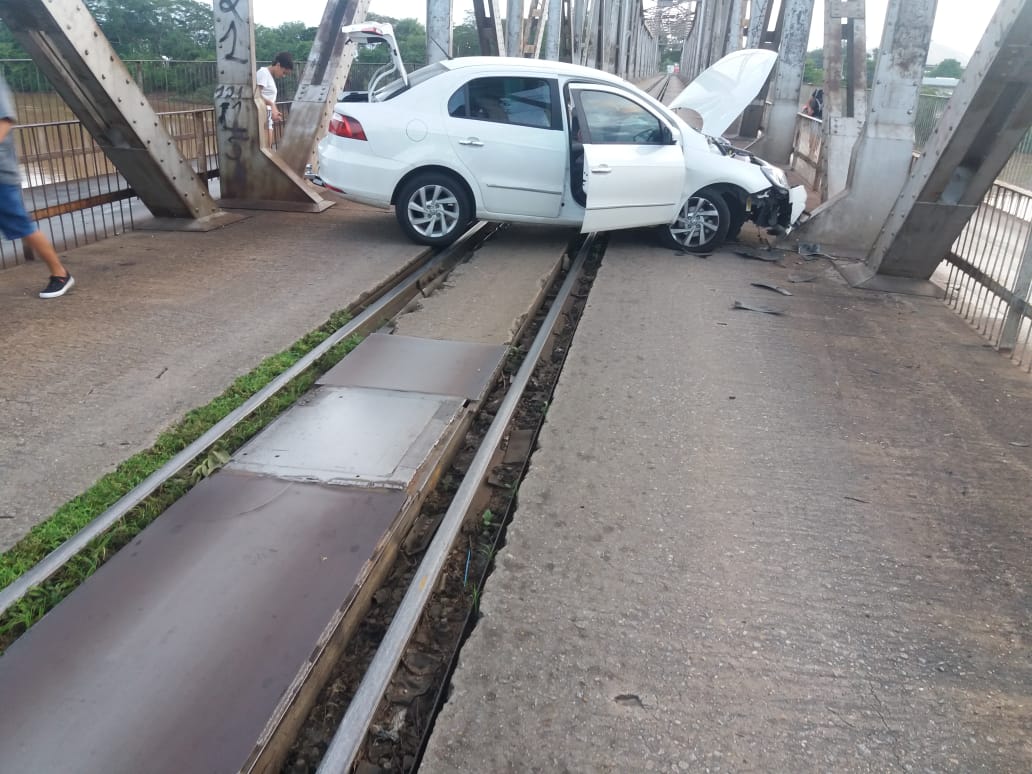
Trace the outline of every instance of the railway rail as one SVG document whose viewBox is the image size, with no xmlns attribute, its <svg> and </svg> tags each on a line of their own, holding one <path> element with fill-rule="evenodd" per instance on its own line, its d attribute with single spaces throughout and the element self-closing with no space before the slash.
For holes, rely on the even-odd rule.
<svg viewBox="0 0 1032 774">
<path fill-rule="evenodd" d="M 543 409 L 564 353 L 557 329 L 571 336 L 586 284 L 585 266 L 601 247 L 592 236 L 558 257 L 554 287 L 535 300 L 522 340 L 493 360 L 492 348 L 416 343 L 375 331 L 476 250 L 490 251 L 493 227 L 480 223 L 451 249 L 431 258 L 387 288 L 348 325 L 229 416 L 15 584 L 0 592 L 4 611 L 198 456 L 333 346 L 356 333 L 368 334 L 366 341 L 320 380 L 321 387 L 233 454 L 232 462 L 198 486 L 209 500 L 186 496 L 10 647 L 0 663 L 0 687 L 11 710 L 0 721 L 0 771 L 58 770 L 64 760 L 97 771 L 348 771 L 356 761 L 377 759 L 395 771 L 414 768 L 430 727 L 425 697 L 442 700 L 449 664 L 476 612 L 476 600 L 532 442 L 526 428 L 512 431 L 515 416 L 532 425 Z M 327 463 L 319 449 L 342 425 L 327 427 L 325 414 L 304 428 L 288 415 L 310 413 L 325 402 L 358 401 L 337 420 L 352 429 L 367 419 L 370 431 L 355 431 L 370 445 L 385 420 L 378 410 L 399 411 L 397 384 L 389 384 L 390 402 L 366 383 L 333 383 L 333 371 L 346 366 L 374 381 L 395 366 L 376 361 L 386 347 L 415 347 L 401 353 L 426 373 L 440 360 L 450 380 L 456 362 L 476 361 L 474 384 L 440 387 L 445 397 L 402 392 L 401 404 L 430 414 L 418 434 L 424 446 L 401 454 L 405 477 L 393 471 L 382 480 L 336 467 L 327 478 L 300 468 L 283 473 L 282 455 L 316 468 Z M 421 712 L 397 713 L 399 663 L 404 671 L 430 651 L 440 657 L 423 683 Z M 372 529 L 366 521 L 341 524 L 334 486 L 374 509 L 381 525 Z M 457 623 L 427 646 L 427 604 L 448 608 Z M 222 681 L 230 694 L 201 707 L 189 687 Z M 326 565 L 347 553 L 359 553 L 344 571 L 298 571 L 317 554 Z M 227 646 L 198 646 L 239 617 L 249 621 Z M 320 607 L 299 624 L 283 611 L 308 604 L 316 596 Z M 357 686 L 343 706 L 338 676 Z M 285 653 L 304 653 L 301 664 L 278 665 Z M 245 534 L 222 524 L 248 519 Z M 183 631 L 190 633 L 177 648 L 166 645 Z M 506 469 L 504 487 L 491 478 Z M 314 528 L 292 524 L 315 518 Z"/>
</svg>

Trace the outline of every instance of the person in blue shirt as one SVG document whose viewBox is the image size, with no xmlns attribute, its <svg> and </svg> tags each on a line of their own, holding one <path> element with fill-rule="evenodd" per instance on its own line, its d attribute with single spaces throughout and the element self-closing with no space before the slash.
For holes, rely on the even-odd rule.
<svg viewBox="0 0 1032 774">
<path fill-rule="evenodd" d="M 0 232 L 6 238 L 12 240 L 21 239 L 24 246 L 45 263 L 50 273 L 48 285 L 38 295 L 45 299 L 62 296 L 74 286 L 75 280 L 63 265 L 51 242 L 28 215 L 22 199 L 21 177 L 14 140 L 13 129 L 17 119 L 13 97 L 6 82 L 0 73 Z"/>
</svg>

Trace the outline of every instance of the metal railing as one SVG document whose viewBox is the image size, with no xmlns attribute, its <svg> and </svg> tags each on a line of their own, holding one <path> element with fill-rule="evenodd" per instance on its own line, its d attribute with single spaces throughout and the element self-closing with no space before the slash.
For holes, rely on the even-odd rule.
<svg viewBox="0 0 1032 774">
<path fill-rule="evenodd" d="M 1002 352 L 1027 372 L 1032 372 L 1032 132 L 1030 128 L 931 279 L 946 288 L 946 302 Z M 813 190 L 819 190 L 823 126 L 820 120 L 799 113 L 794 138 L 792 166 Z M 921 95 L 915 122 L 915 160 L 919 157 L 942 116 L 949 98 L 938 95 Z"/>
<path fill-rule="evenodd" d="M 792 168 L 799 173 L 811 190 L 819 190 L 819 166 L 823 144 L 823 123 L 821 119 L 799 113 L 797 117 L 793 146 Z"/>
<path fill-rule="evenodd" d="M 14 129 L 23 181 L 23 197 L 27 209 L 59 251 L 95 242 L 134 228 L 137 221 L 150 216 L 149 212 L 32 60 L 0 60 L 0 68 L 13 93 L 20 123 Z M 144 61 L 124 62 L 184 155 L 202 177 L 211 180 L 218 177 L 218 158 L 215 134 L 213 96 L 217 83 L 216 62 Z M 0 239 L 0 270 L 29 260 L 20 241 Z M 361 91 L 379 64 L 353 63 L 344 89 Z M 297 73 L 281 82 L 280 94 L 294 94 Z M 282 102 L 285 119 L 289 117 L 290 102 Z M 283 125 L 276 126 L 276 141 L 282 137 Z"/>
<path fill-rule="evenodd" d="M 947 303 L 983 335 L 997 349 L 1009 355 L 1013 361 L 1027 372 L 1032 372 L 1032 213 L 1032 192 L 997 180 L 968 222 L 934 277 L 945 284 Z"/>
</svg>

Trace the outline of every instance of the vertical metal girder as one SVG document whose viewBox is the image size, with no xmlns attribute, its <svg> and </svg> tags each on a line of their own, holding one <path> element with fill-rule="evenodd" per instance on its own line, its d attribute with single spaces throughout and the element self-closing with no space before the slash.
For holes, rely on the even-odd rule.
<svg viewBox="0 0 1032 774">
<path fill-rule="evenodd" d="M 523 0 L 508 0 L 505 24 L 506 33 L 505 38 L 506 50 L 509 56 L 517 57 L 522 55 L 523 47 L 523 29 L 524 7 Z"/>
<path fill-rule="evenodd" d="M 524 40 L 521 55 L 530 58 L 539 58 L 544 33 L 545 21 L 545 9 L 543 0 L 531 0 L 531 5 L 524 23 Z"/>
<path fill-rule="evenodd" d="M 865 0 L 826 0 L 824 60 L 824 82 L 823 139 L 819 169 L 821 199 L 825 201 L 838 194 L 846 188 L 850 161 L 866 112 L 866 67 Z M 847 40 L 847 57 L 843 51 L 843 39 Z M 844 80 L 847 84 L 846 93 L 841 89 Z"/>
<path fill-rule="evenodd" d="M 998 347 L 1000 351 L 1012 352 L 1017 345 L 1026 316 L 1024 312 L 1025 299 L 1029 298 L 1029 293 L 1032 288 L 1032 233 L 1026 239 L 1024 251 L 1015 274 L 1011 290 L 1011 301 L 1004 314 L 1004 320 L 1000 330 L 1000 335 Z"/>
<path fill-rule="evenodd" d="M 452 58 L 453 38 L 452 15 L 452 0 L 427 0 L 427 64 Z"/>
<path fill-rule="evenodd" d="M 764 42 L 769 25 L 774 0 L 750 0 L 749 27 L 746 44 L 746 48 L 760 48 Z"/>
<path fill-rule="evenodd" d="M 716 21 L 718 0 L 703 0 L 701 3 L 702 15 L 700 20 L 697 13 L 697 19 L 700 35 L 696 62 L 690 77 L 694 78 L 712 64 L 713 31 Z"/>
<path fill-rule="evenodd" d="M 494 0 L 473 0 L 475 17 L 481 54 L 485 56 L 505 56 L 504 36 L 501 29 L 501 20 L 496 11 Z"/>
<path fill-rule="evenodd" d="M 217 69 L 219 74 L 219 84 L 214 95 L 216 134 L 219 155 L 222 202 L 224 206 L 252 209 L 274 209 L 298 211 L 322 211 L 333 204 L 320 196 L 269 147 L 265 106 L 257 95 L 253 15 L 250 0 L 214 0 Z"/>
<path fill-rule="evenodd" d="M 564 7 L 564 0 L 548 0 L 548 5 L 546 17 L 546 28 L 544 52 L 544 58 L 556 61 L 560 60 L 560 43 L 563 31 L 567 26 L 563 11 Z"/>
<path fill-rule="evenodd" d="M 576 30 L 574 18 L 573 0 L 561 0 L 562 4 L 562 25 L 560 37 L 559 52 L 559 58 L 563 61 L 572 63 L 576 61 Z"/>
<path fill-rule="evenodd" d="M 598 67 L 601 60 L 599 51 L 601 40 L 600 18 L 605 0 L 589 0 L 590 4 L 583 19 L 583 31 L 581 45 L 582 59 L 581 64 L 592 67 Z"/>
<path fill-rule="evenodd" d="M 615 74 L 625 79 L 629 77 L 628 68 L 628 50 L 630 38 L 629 20 L 632 0 L 620 0 L 619 13 L 617 22 Z"/>
<path fill-rule="evenodd" d="M 33 59 L 88 132 L 148 208 L 157 217 L 196 221 L 189 228 L 202 229 L 222 224 L 213 222 L 227 216 L 213 202 L 206 185 L 183 156 L 169 133 L 83 3 L 76 0 L 3 0 L 0 4 L 0 17 Z"/>
<path fill-rule="evenodd" d="M 998 7 L 916 166 L 903 188 L 864 263 L 848 279 L 854 284 L 870 286 L 878 280 L 875 274 L 902 278 L 929 279 L 1032 124 L 1032 0 L 1001 0 Z"/>
<path fill-rule="evenodd" d="M 892 207 L 895 196 L 908 179 L 914 146 L 914 121 L 938 0 L 889 0 L 868 110 L 859 140 L 853 148 L 846 190 L 818 207 L 798 232 L 809 240 L 839 247 L 840 253 L 860 248 L 864 254 L 873 244 Z"/>
<path fill-rule="evenodd" d="M 735 17 L 736 9 L 740 17 L 740 0 L 720 0 L 717 23 L 714 31 L 713 52 L 713 63 L 730 53 L 729 47 L 733 29 L 738 25 Z"/>
<path fill-rule="evenodd" d="M 572 23 L 572 63 L 584 64 L 586 60 L 586 24 L 587 12 L 592 0 L 575 0 Z"/>
<path fill-rule="evenodd" d="M 756 153 L 776 163 L 787 163 L 792 152 L 806 57 L 806 52 L 812 20 L 814 0 L 783 0 L 783 27 L 781 31 L 777 63 L 769 91 L 771 102 L 765 123 L 766 127 L 764 135 L 755 148 Z"/>
<path fill-rule="evenodd" d="M 693 7 L 691 14 L 691 22 L 682 49 L 682 54 L 680 62 L 680 71 L 681 77 L 690 80 L 699 74 L 698 65 L 700 54 L 702 32 L 700 22 L 698 3 L 696 2 Z"/>
<path fill-rule="evenodd" d="M 724 48 L 725 55 L 732 52 L 740 50 L 742 46 L 745 12 L 745 0 L 731 0 L 729 11 L 729 21 L 727 37 Z"/>
<path fill-rule="evenodd" d="M 771 7 L 767 6 L 768 19 L 764 22 L 760 47 L 780 52 L 786 28 L 791 28 L 797 33 L 794 23 L 798 16 L 796 0 L 781 0 L 776 24 L 773 31 L 768 30 Z M 739 136 L 755 138 L 759 136 L 766 113 L 766 104 L 771 82 L 769 78 L 756 97 L 743 113 L 738 132 Z"/>
<path fill-rule="evenodd" d="M 607 11 L 604 17 L 605 34 L 604 39 L 605 43 L 603 51 L 604 55 L 600 68 L 608 72 L 615 73 L 618 48 L 618 42 L 620 14 L 620 10 L 625 0 L 607 0 Z"/>
<path fill-rule="evenodd" d="M 363 22 L 370 0 L 328 0 L 294 98 L 278 149 L 280 157 L 287 166 L 301 176 L 307 164 L 315 164 L 318 140 L 325 131 L 355 55 L 355 46 L 349 46 L 341 31 L 341 26 Z"/>
</svg>

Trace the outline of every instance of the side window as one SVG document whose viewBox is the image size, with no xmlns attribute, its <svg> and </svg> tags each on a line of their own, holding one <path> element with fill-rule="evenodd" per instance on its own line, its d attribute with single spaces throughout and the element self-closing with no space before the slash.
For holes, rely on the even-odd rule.
<svg viewBox="0 0 1032 774">
<path fill-rule="evenodd" d="M 609 92 L 583 90 L 576 93 L 586 127 L 582 127 L 583 142 L 598 144 L 661 144 L 664 136 L 660 119 L 637 103 L 620 95 Z"/>
<path fill-rule="evenodd" d="M 468 112 L 467 108 L 468 102 L 466 95 L 466 86 L 463 86 L 453 94 L 448 103 L 448 114 L 453 117 L 462 118 L 468 117 Z"/>
<path fill-rule="evenodd" d="M 545 79 L 520 77 L 486 77 L 472 80 L 453 94 L 448 103 L 448 112 L 452 117 L 467 118 L 498 123 L 549 129 L 562 129 L 555 107 L 556 103 L 557 85 Z"/>
</svg>

